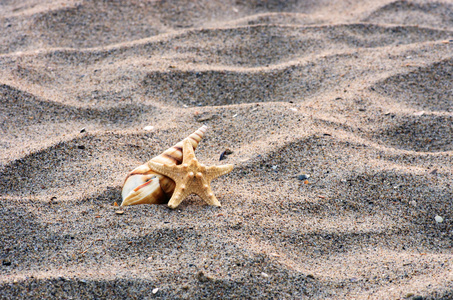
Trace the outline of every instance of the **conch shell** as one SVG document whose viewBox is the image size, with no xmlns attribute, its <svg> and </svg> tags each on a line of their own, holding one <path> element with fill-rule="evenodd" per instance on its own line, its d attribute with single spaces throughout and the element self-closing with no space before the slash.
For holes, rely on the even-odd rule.
<svg viewBox="0 0 453 300">
<path fill-rule="evenodd" d="M 150 169 L 147 162 L 146 163 L 138 167 L 128 174 L 123 184 L 122 195 L 123 200 L 121 206 L 144 204 L 167 204 L 173 193 L 175 188 L 175 182 L 171 179 L 161 174 L 155 172 Z M 183 155 L 182 151 L 183 147 L 183 141 L 177 142 L 177 144 L 166 150 L 161 154 L 151 159 L 152 161 L 168 165 L 177 165 L 181 164 Z M 195 150 L 208 127 L 204 125 L 187 137 L 191 142 L 193 147 Z"/>
</svg>

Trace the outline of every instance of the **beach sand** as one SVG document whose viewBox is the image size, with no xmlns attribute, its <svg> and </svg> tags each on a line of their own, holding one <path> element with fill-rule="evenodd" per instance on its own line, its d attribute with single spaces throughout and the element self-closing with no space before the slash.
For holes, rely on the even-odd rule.
<svg viewBox="0 0 453 300">
<path fill-rule="evenodd" d="M 449 1 L 364 1 L 352 0 L 330 1 L 224 0 L 134 1 L 8 0 L 0 4 L 0 298 L 123 299 L 453 299 L 453 3 Z M 195 152 L 199 160 L 207 165 L 234 164 L 234 171 L 213 181 L 212 188 L 223 207 L 207 206 L 197 195 L 188 196 L 175 211 L 164 205 L 113 206 L 121 203 L 121 190 L 126 174 L 184 138 L 204 124 L 209 127 Z M 220 154 L 228 148 L 233 152 L 220 162 Z"/>
</svg>

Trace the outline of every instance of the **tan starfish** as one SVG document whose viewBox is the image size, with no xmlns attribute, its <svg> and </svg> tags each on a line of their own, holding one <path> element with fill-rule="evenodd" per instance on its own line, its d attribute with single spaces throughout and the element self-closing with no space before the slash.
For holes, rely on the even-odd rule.
<svg viewBox="0 0 453 300">
<path fill-rule="evenodd" d="M 154 171 L 162 174 L 174 180 L 176 185 L 174 192 L 168 203 L 169 207 L 174 209 L 188 196 L 191 194 L 198 194 L 207 204 L 221 207 L 220 203 L 214 195 L 210 186 L 211 181 L 216 178 L 232 171 L 233 167 L 232 164 L 206 167 L 205 165 L 199 163 L 195 156 L 194 149 L 189 139 L 185 139 L 183 142 L 183 160 L 181 165 L 166 165 L 151 161 L 148 162 L 149 167 Z"/>
</svg>

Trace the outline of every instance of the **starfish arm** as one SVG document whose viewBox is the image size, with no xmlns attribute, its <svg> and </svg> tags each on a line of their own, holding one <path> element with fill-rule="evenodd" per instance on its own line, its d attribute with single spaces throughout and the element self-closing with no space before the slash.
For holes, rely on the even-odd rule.
<svg viewBox="0 0 453 300">
<path fill-rule="evenodd" d="M 215 196 L 210 197 L 206 195 L 198 195 L 209 205 L 220 207 L 221 207 L 221 204 Z"/>
<path fill-rule="evenodd" d="M 223 175 L 224 175 L 232 171 L 233 169 L 233 165 L 231 164 L 226 164 L 228 165 L 213 166 L 207 167 L 206 172 L 206 176 L 211 180 Z"/>
<path fill-rule="evenodd" d="M 212 205 L 215 206 L 220 207 L 221 205 L 217 198 L 215 196 L 210 186 L 208 186 L 208 187 L 202 190 L 198 190 L 194 191 L 194 193 L 201 197 L 208 205 Z"/>
<path fill-rule="evenodd" d="M 174 192 L 171 198 L 168 203 L 168 207 L 174 209 L 191 193 L 189 190 L 185 189 L 181 189 L 181 187 L 177 187 Z"/>
<path fill-rule="evenodd" d="M 168 203 L 168 206 L 173 209 L 177 207 L 186 197 L 195 192 L 192 190 L 194 189 L 192 177 L 188 175 L 184 178 L 180 179 L 176 181 L 176 186 L 172 196 Z"/>
<path fill-rule="evenodd" d="M 155 172 L 166 176 L 169 177 L 174 180 L 178 175 L 177 167 L 175 166 L 169 166 L 159 163 L 153 161 L 149 161 L 148 164 L 149 168 Z"/>
<path fill-rule="evenodd" d="M 207 204 L 216 206 L 220 207 L 221 205 L 220 203 L 215 196 L 210 186 L 210 182 L 209 178 L 207 178 L 200 173 L 198 173 L 197 176 L 198 180 L 197 184 L 193 186 L 192 191 L 203 199 Z"/>
<path fill-rule="evenodd" d="M 187 138 L 183 140 L 183 164 L 186 163 L 188 163 L 193 160 L 196 160 L 193 146 L 189 139 L 188 140 Z"/>
<path fill-rule="evenodd" d="M 205 202 L 210 205 L 218 206 L 222 206 L 215 196 L 214 193 L 211 188 L 210 184 L 204 177 L 202 180 L 202 185 L 197 186 L 197 188 L 195 188 L 193 192 L 199 196 Z"/>
</svg>

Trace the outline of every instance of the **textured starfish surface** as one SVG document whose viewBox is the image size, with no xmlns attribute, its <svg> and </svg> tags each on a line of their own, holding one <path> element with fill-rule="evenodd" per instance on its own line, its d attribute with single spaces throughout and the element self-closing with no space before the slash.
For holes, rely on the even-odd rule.
<svg viewBox="0 0 453 300">
<path fill-rule="evenodd" d="M 195 156 L 194 150 L 192 144 L 187 138 L 183 142 L 183 160 L 181 165 L 166 165 L 151 161 L 148 162 L 150 168 L 154 171 L 169 177 L 175 181 L 176 185 L 174 192 L 168 203 L 169 207 L 174 209 L 188 196 L 191 194 L 196 194 L 201 197 L 208 205 L 221 206 L 220 203 L 214 195 L 210 186 L 211 181 L 216 178 L 232 171 L 234 165 L 228 164 L 229 165 L 211 166 L 207 167 L 204 165 L 199 163 Z"/>
</svg>

